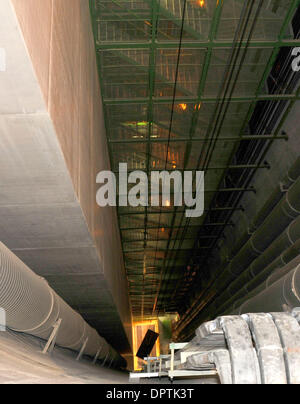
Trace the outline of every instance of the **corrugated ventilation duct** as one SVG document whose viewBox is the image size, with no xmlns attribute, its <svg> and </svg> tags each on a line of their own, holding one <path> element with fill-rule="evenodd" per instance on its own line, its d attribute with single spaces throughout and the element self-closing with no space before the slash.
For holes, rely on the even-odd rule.
<svg viewBox="0 0 300 404">
<path fill-rule="evenodd" d="M 126 365 L 125 360 L 91 327 L 85 322 L 83 318 L 61 299 L 50 287 L 46 280 L 38 276 L 33 272 L 0 241 L 0 307 L 6 311 L 6 317 L 7 327 L 14 331 L 25 333 L 47 340 L 53 331 L 53 327 L 59 318 L 62 320 L 57 337 L 56 343 L 60 346 L 66 348 L 76 351 L 80 351 L 85 341 L 88 340 L 84 353 L 92 357 L 96 355 L 100 348 L 100 354 L 99 359 L 106 359 L 106 363 L 111 364 L 115 367 L 120 367 Z"/>
</svg>

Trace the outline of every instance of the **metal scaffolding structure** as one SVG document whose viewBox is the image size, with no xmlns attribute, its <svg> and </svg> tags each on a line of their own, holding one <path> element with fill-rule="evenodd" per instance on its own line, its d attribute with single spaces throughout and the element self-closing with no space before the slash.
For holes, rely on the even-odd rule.
<svg viewBox="0 0 300 404">
<path fill-rule="evenodd" d="M 239 203 L 244 192 L 252 191 L 250 180 L 257 170 L 270 168 L 264 161 L 264 157 L 274 141 L 285 141 L 289 138 L 281 129 L 288 110 L 299 97 L 298 87 L 270 89 L 268 78 L 282 48 L 290 49 L 300 45 L 291 23 L 300 1 L 296 0 L 245 1 L 239 0 L 90 0 L 108 140 L 112 169 L 117 172 L 120 162 L 127 162 L 129 170 L 141 170 L 150 175 L 153 170 L 206 170 L 205 213 L 203 217 L 188 220 L 182 208 L 174 207 L 172 202 L 166 207 L 119 207 L 118 211 L 125 264 L 134 316 L 138 319 L 166 311 L 177 311 L 182 308 L 183 300 L 199 276 L 199 263 L 204 263 L 222 237 L 225 228 L 230 225 L 233 212 L 242 208 Z M 276 108 L 283 107 L 285 112 L 281 121 L 276 123 L 271 133 L 266 128 L 254 132 L 248 125 L 259 103 Z M 240 149 L 247 150 L 260 144 L 260 151 L 244 162 L 236 157 Z M 236 181 L 231 183 L 228 174 L 232 172 Z"/>
</svg>

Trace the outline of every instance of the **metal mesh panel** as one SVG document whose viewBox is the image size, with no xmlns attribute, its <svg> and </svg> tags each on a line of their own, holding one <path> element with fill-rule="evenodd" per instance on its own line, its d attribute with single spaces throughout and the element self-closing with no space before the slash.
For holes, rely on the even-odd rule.
<svg viewBox="0 0 300 404">
<path fill-rule="evenodd" d="M 233 157 L 241 139 L 250 132 L 247 125 L 257 102 L 270 93 L 266 82 L 276 55 L 281 47 L 294 46 L 284 42 L 294 38 L 290 23 L 298 5 L 292 0 L 272 0 L 264 1 L 251 38 L 248 38 L 259 2 L 255 1 L 235 67 L 231 70 L 230 61 L 231 49 L 238 49 L 239 43 L 234 40 L 244 4 L 251 4 L 241 0 L 186 0 L 185 19 L 182 23 L 184 0 L 91 0 L 94 29 L 112 168 L 117 171 L 120 162 L 127 162 L 130 170 L 144 170 L 150 178 L 151 171 L 166 169 L 194 170 L 209 162 L 206 173 L 205 218 L 194 218 L 188 223 L 184 214 L 184 208 L 175 209 L 171 199 L 169 207 L 118 207 L 125 262 L 135 314 L 139 317 L 165 308 L 167 302 L 164 293 L 174 294 L 170 289 L 175 286 L 168 281 L 170 273 L 177 273 L 181 282 L 192 254 L 202 257 L 216 241 L 213 237 L 219 232 L 224 221 L 225 213 L 211 213 L 209 207 L 218 200 L 219 189 L 230 185 L 223 180 L 229 166 L 235 163 Z M 223 101 L 225 83 L 232 76 L 231 85 Z M 177 70 L 180 35 L 182 26 L 183 31 L 179 65 Z M 153 280 L 153 274 L 162 281 L 159 287 Z M 223 196 L 222 202 L 228 209 L 227 199 Z M 176 82 L 175 100 L 173 99 Z"/>
<path fill-rule="evenodd" d="M 253 35 L 253 39 L 258 40 L 276 40 L 287 12 L 292 2 L 291 0 L 272 0 L 270 1 L 264 1 L 262 13 L 261 12 L 257 22 L 256 28 Z M 234 37 L 242 10 L 243 5 L 243 1 L 229 0 L 224 2 L 224 6 L 217 38 L 221 40 L 232 40 Z M 250 18 L 249 28 L 253 22 L 253 18 Z M 256 2 L 258 5 L 258 0 Z"/>
<path fill-rule="evenodd" d="M 198 85 L 204 62 L 205 50 L 199 49 L 182 49 L 180 53 L 180 65 L 177 78 L 177 89 L 176 96 L 196 96 L 197 94 Z M 176 69 L 179 51 L 176 49 L 159 49 L 156 54 L 156 76 L 155 95 L 161 97 L 168 96 L 172 96 L 174 91 L 174 85 L 176 77 Z"/>
</svg>

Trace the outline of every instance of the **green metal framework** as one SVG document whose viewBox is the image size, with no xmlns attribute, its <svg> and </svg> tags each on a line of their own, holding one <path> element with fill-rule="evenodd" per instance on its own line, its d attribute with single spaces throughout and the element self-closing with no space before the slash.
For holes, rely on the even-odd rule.
<svg viewBox="0 0 300 404">
<path fill-rule="evenodd" d="M 149 174 L 154 170 L 164 170 L 167 156 L 167 170 L 195 170 L 205 144 L 209 141 L 209 124 L 214 112 L 222 79 L 230 55 L 244 0 L 187 0 L 172 128 L 169 132 L 176 72 L 184 0 L 90 0 L 97 55 L 112 169 L 117 171 L 120 162 L 127 162 L 130 170 L 143 170 Z M 205 227 L 210 226 L 225 226 L 232 223 L 204 223 L 205 216 L 191 221 L 187 229 L 183 209 L 174 208 L 171 203 L 169 207 L 157 208 L 118 208 L 121 236 L 133 312 L 135 318 L 143 318 L 157 313 L 177 309 L 168 301 L 182 280 L 188 264 L 191 250 L 197 245 L 198 254 L 209 251 L 213 237 L 205 235 Z M 229 168 L 235 168 L 232 159 L 237 146 L 240 142 L 249 140 L 284 141 L 288 137 L 278 131 L 274 134 L 250 136 L 247 130 L 247 125 L 259 100 L 292 101 L 299 99 L 299 94 L 267 94 L 266 81 L 281 47 L 300 46 L 299 40 L 293 39 L 290 23 L 300 0 L 271 0 L 264 2 L 250 42 L 242 41 L 241 48 L 247 48 L 247 53 L 221 129 L 221 134 L 214 147 L 211 163 L 206 174 L 206 213 L 216 192 L 231 192 L 236 190 L 224 186 L 223 177 Z M 265 164 L 243 167 L 255 170 L 268 168 Z M 225 207 L 221 209 L 233 212 L 241 208 Z M 237 192 L 254 191 L 250 189 L 236 189 Z M 204 233 L 198 237 L 202 226 Z M 256 7 L 260 0 L 253 0 Z"/>
</svg>

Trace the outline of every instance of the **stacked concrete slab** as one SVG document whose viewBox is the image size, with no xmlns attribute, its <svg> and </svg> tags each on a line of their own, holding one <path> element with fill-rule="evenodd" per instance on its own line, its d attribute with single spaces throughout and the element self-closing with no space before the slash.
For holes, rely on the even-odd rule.
<svg viewBox="0 0 300 404">
<path fill-rule="evenodd" d="M 6 59 L 6 71 L 0 73 L 1 98 L 0 103 L 0 240 L 37 273 L 46 278 L 54 290 L 59 294 L 111 343 L 124 353 L 130 351 L 131 331 L 131 316 L 116 213 L 114 209 L 98 207 L 96 203 L 96 174 L 101 170 L 110 168 L 95 53 L 89 11 L 89 2 L 85 0 L 2 0 L 0 6 L 1 23 L 0 30 L 0 48 L 4 48 Z"/>
</svg>

